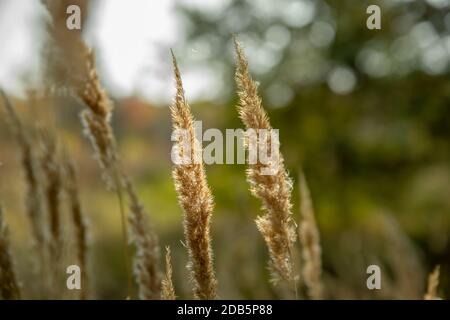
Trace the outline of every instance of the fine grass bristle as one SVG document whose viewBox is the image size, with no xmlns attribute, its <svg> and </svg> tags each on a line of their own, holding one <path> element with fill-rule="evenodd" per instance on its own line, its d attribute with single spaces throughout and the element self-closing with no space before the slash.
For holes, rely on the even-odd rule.
<svg viewBox="0 0 450 320">
<path fill-rule="evenodd" d="M 190 160 L 190 164 L 175 164 L 173 171 L 173 177 L 179 202 L 184 212 L 184 231 L 189 257 L 189 266 L 194 287 L 194 296 L 199 299 L 217 299 L 217 281 L 214 273 L 210 231 L 210 222 L 214 205 L 212 194 L 207 183 L 206 176 L 201 158 L 202 148 L 194 133 L 193 118 L 190 107 L 185 98 L 184 91 L 180 74 L 175 57 L 172 53 L 176 87 L 176 93 L 175 100 L 171 108 L 173 128 L 174 132 L 185 133 L 188 141 L 182 141 L 181 136 L 175 145 L 179 158 L 185 159 L 186 155 Z"/>
<path fill-rule="evenodd" d="M 304 173 L 300 170 L 299 179 L 299 186 L 301 206 L 301 220 L 299 224 L 299 237 L 301 245 L 301 250 L 303 258 L 303 268 L 302 272 L 303 278 L 308 290 L 308 294 L 311 299 L 322 299 L 322 292 L 323 290 L 321 278 L 322 268 L 320 239 L 319 231 L 317 227 L 313 205 L 310 192 Z"/>
<path fill-rule="evenodd" d="M 176 299 L 175 290 L 173 285 L 172 276 L 172 271 L 171 254 L 170 247 L 166 246 L 166 272 L 164 277 L 162 281 L 162 287 L 161 296 L 162 300 L 174 300 Z"/>
<path fill-rule="evenodd" d="M 291 252 L 296 236 L 295 228 L 291 217 L 292 213 L 291 195 L 292 183 L 284 166 L 284 161 L 280 152 L 275 161 L 270 164 L 263 164 L 259 161 L 255 164 L 250 164 L 247 173 L 247 179 L 250 185 L 250 189 L 253 195 L 262 201 L 264 214 L 256 219 L 256 223 L 269 249 L 270 261 L 270 266 L 273 272 L 274 280 L 283 279 L 295 284 L 296 280 Z M 238 111 L 240 117 L 246 128 L 258 131 L 259 129 L 272 130 L 266 111 L 262 108 L 262 101 L 257 92 L 257 85 L 250 75 L 247 62 L 242 48 L 235 37 L 234 41 L 237 60 L 236 73 L 235 77 L 239 99 Z M 269 168 L 275 174 L 269 175 L 264 174 L 264 170 Z"/>
<path fill-rule="evenodd" d="M 21 298 L 21 294 L 19 285 L 11 256 L 10 249 L 8 234 L 5 222 L 4 221 L 2 208 L 0 205 L 0 297 L 5 300 L 16 300 Z"/>
<path fill-rule="evenodd" d="M 429 274 L 428 279 L 427 287 L 427 291 L 424 297 L 425 300 L 438 300 L 442 299 L 438 296 L 437 290 L 439 285 L 440 270 L 440 266 L 438 264 L 434 269 L 432 273 Z"/>
</svg>

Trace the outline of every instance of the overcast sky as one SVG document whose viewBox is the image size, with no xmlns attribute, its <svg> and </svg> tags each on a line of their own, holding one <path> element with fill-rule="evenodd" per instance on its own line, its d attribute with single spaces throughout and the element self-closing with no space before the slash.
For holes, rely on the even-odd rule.
<svg viewBox="0 0 450 320">
<path fill-rule="evenodd" d="M 170 61 L 169 48 L 174 47 L 179 40 L 183 38 L 183 29 L 174 10 L 175 0 L 153 1 L 144 0 L 116 1 L 100 0 L 97 12 L 92 10 L 86 23 L 85 38 L 96 51 L 101 77 L 113 96 L 123 96 L 135 94 L 155 102 L 169 102 L 174 92 Z M 11 94 L 24 96 L 24 83 L 38 83 L 39 57 L 44 31 L 43 22 L 45 11 L 39 1 L 19 0 L 2 0 L 0 11 L 0 37 L 2 45 L 0 52 L 0 86 Z M 206 96 L 214 86 L 213 76 L 202 70 L 190 70 L 188 66 L 182 66 L 187 96 L 192 99 Z M 218 0 L 206 7 L 203 1 L 203 8 L 207 10 L 217 10 L 228 0 Z M 193 6 L 199 5 L 199 0 L 181 0 Z"/>
</svg>

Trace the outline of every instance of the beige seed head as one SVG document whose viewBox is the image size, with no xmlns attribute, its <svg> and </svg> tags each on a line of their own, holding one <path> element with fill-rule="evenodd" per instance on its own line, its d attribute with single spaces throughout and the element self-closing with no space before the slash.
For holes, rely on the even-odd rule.
<svg viewBox="0 0 450 320">
<path fill-rule="evenodd" d="M 184 96 L 184 91 L 180 74 L 174 55 L 173 61 L 177 92 L 174 103 L 171 108 L 173 127 L 173 131 L 179 131 L 186 132 L 188 136 L 191 164 L 185 164 L 175 165 L 173 172 L 175 187 L 180 205 L 184 212 L 184 232 L 189 255 L 189 266 L 194 287 L 194 293 L 197 299 L 215 299 L 217 296 L 217 281 L 215 277 L 213 265 L 213 255 L 211 247 L 210 222 L 214 205 L 212 195 L 206 180 L 206 176 L 202 161 L 194 161 L 197 156 L 201 153 L 201 145 L 195 137 L 194 132 L 193 119 L 190 108 Z M 175 143 L 181 159 L 184 155 L 184 144 L 180 141 Z"/>
<path fill-rule="evenodd" d="M 284 166 L 283 156 L 279 154 L 274 163 L 270 163 L 270 170 L 275 173 L 271 175 L 265 175 L 263 170 L 269 168 L 269 164 L 263 164 L 259 161 L 255 164 L 250 164 L 247 173 L 247 179 L 250 185 L 250 190 L 254 196 L 262 201 L 262 210 L 265 214 L 256 218 L 256 223 L 269 249 L 270 265 L 274 273 L 275 279 L 280 278 L 295 282 L 291 249 L 295 241 L 295 229 L 291 218 L 292 210 L 291 198 L 292 182 Z M 272 130 L 268 117 L 262 106 L 262 102 L 257 91 L 257 86 L 250 75 L 246 58 L 238 41 L 234 39 L 237 61 L 236 72 L 235 76 L 239 101 L 238 109 L 239 115 L 246 128 L 258 131 L 260 129 Z"/>
</svg>

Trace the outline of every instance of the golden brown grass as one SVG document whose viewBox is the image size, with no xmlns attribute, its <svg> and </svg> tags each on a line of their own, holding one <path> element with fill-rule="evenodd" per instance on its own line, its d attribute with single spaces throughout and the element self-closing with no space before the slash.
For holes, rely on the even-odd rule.
<svg viewBox="0 0 450 320">
<path fill-rule="evenodd" d="M 172 53 L 176 86 L 176 93 L 175 100 L 171 108 L 173 127 L 174 132 L 186 132 L 189 145 L 187 149 L 181 138 L 174 144 L 181 159 L 186 157 L 185 152 L 189 152 L 188 156 L 192 163 L 175 165 L 173 172 L 173 177 L 180 205 L 184 212 L 184 232 L 189 255 L 189 267 L 194 287 L 194 296 L 199 299 L 215 299 L 217 295 L 217 281 L 214 273 L 213 262 L 213 255 L 211 247 L 210 222 L 214 205 L 212 195 L 206 180 L 206 176 L 201 158 L 201 146 L 194 133 L 194 122 L 190 107 L 185 98 L 183 86 L 176 60 Z"/>
<path fill-rule="evenodd" d="M 270 169 L 275 171 L 273 175 L 263 175 L 263 170 L 268 169 L 269 165 L 259 162 L 249 165 L 247 172 L 247 179 L 250 185 L 250 189 L 253 195 L 262 201 L 264 214 L 256 219 L 256 223 L 269 249 L 270 261 L 270 266 L 274 273 L 274 280 L 280 278 L 295 283 L 296 277 L 294 270 L 291 251 L 296 237 L 295 228 L 291 217 L 292 211 L 291 197 L 292 183 L 284 166 L 283 158 L 280 153 L 275 162 L 270 164 Z M 241 119 L 247 129 L 257 130 L 261 129 L 272 130 L 267 114 L 262 106 L 262 101 L 258 94 L 256 84 L 250 75 L 246 58 L 238 41 L 234 39 L 237 61 L 236 72 L 235 76 L 239 99 L 238 111 Z"/>
<path fill-rule="evenodd" d="M 301 206 L 300 208 L 301 216 L 301 220 L 299 224 L 299 237 L 301 245 L 301 251 L 303 258 L 302 269 L 303 280 L 308 289 L 308 296 L 312 299 L 322 299 L 322 292 L 323 290 L 321 278 L 322 269 L 321 252 L 320 237 L 315 218 L 314 210 L 310 192 L 306 179 L 303 172 L 300 172 L 299 177 L 299 186 Z"/>
<path fill-rule="evenodd" d="M 21 298 L 20 288 L 15 271 L 10 251 L 8 234 L 2 211 L 2 207 L 0 205 L 0 297 L 5 300 L 15 300 Z"/>
</svg>

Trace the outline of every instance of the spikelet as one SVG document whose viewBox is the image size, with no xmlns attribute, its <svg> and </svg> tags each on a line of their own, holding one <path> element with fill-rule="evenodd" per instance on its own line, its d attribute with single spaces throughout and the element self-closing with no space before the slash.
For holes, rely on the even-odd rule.
<svg viewBox="0 0 450 320">
<path fill-rule="evenodd" d="M 117 168 L 118 156 L 116 150 L 114 137 L 112 133 L 112 130 L 108 122 L 104 119 L 95 114 L 90 109 L 86 109 L 81 112 L 81 120 L 84 127 L 84 135 L 90 140 L 95 152 L 95 156 L 102 170 L 102 176 L 108 189 L 112 190 L 116 190 L 120 189 L 120 182 L 117 177 Z"/>
<path fill-rule="evenodd" d="M 112 112 L 112 105 L 105 91 L 102 87 L 99 80 L 95 66 L 95 59 L 92 51 L 84 46 L 85 54 L 85 77 L 83 82 L 79 83 L 75 82 L 75 91 L 78 98 L 82 100 L 87 107 L 81 114 L 82 123 L 85 129 L 84 133 L 90 140 L 94 148 L 96 157 L 103 172 L 103 177 L 107 185 L 111 189 L 116 189 L 120 188 L 117 176 L 119 157 L 116 150 L 116 143 L 110 123 Z"/>
<path fill-rule="evenodd" d="M 90 270 L 88 262 L 88 231 L 87 225 L 79 196 L 78 184 L 75 171 L 75 167 L 72 161 L 65 154 L 64 161 L 64 176 L 65 180 L 64 187 L 69 208 L 71 220 L 74 226 L 75 236 L 75 245 L 77 262 L 81 270 L 81 279 L 82 287 L 79 291 L 79 296 L 80 300 L 89 299 L 90 295 L 89 272 Z"/>
<path fill-rule="evenodd" d="M 438 264 L 434 269 L 432 273 L 431 272 L 428 278 L 427 291 L 424 297 L 425 300 L 440 300 L 440 299 L 437 293 L 437 289 L 439 285 L 440 266 Z"/>
<path fill-rule="evenodd" d="M 162 300 L 175 300 L 176 298 L 175 292 L 172 280 L 172 271 L 171 254 L 170 247 L 166 246 L 166 273 L 164 278 L 162 281 L 162 287 L 161 296 Z"/>
<path fill-rule="evenodd" d="M 303 260 L 303 268 L 302 272 L 304 281 L 308 289 L 308 294 L 311 299 L 322 299 L 322 289 L 321 274 L 322 270 L 321 253 L 320 237 L 315 218 L 313 205 L 309 189 L 303 171 L 299 175 L 299 185 L 301 204 L 301 220 L 299 226 L 299 237 L 301 245 Z"/>
<path fill-rule="evenodd" d="M 214 205 L 212 195 L 206 180 L 206 176 L 201 158 L 201 146 L 194 133 L 193 118 L 189 105 L 185 99 L 183 86 L 176 60 L 172 53 L 177 92 L 174 103 L 171 107 L 172 120 L 174 132 L 186 133 L 188 140 L 183 143 L 180 139 L 174 144 L 180 158 L 185 159 L 187 150 L 190 160 L 190 164 L 176 164 L 173 170 L 173 177 L 180 205 L 184 212 L 184 231 L 189 257 L 189 267 L 194 287 L 194 294 L 197 299 L 216 299 L 217 281 L 214 273 L 213 262 L 213 255 L 211 247 L 210 222 Z"/>
<path fill-rule="evenodd" d="M 161 295 L 161 276 L 158 268 L 159 260 L 159 249 L 158 240 L 155 233 L 150 226 L 147 220 L 147 215 L 143 207 L 140 203 L 133 186 L 125 176 L 125 189 L 128 195 L 130 202 L 129 227 L 130 239 L 134 244 L 136 248 L 136 253 L 134 259 L 134 271 L 139 293 L 139 298 L 144 300 L 153 299 L 160 299 Z"/>
<path fill-rule="evenodd" d="M 295 282 L 291 249 L 295 241 L 295 228 L 291 220 L 292 208 L 291 200 L 292 182 L 284 166 L 283 156 L 279 154 L 275 162 L 270 164 L 263 164 L 259 162 L 249 165 L 247 172 L 247 179 L 250 185 L 250 189 L 253 195 L 262 201 L 264 214 L 256 219 L 257 226 L 268 246 L 270 258 L 270 266 L 274 274 L 274 280 L 282 279 Z M 262 106 L 262 102 L 257 91 L 257 86 L 250 76 L 247 62 L 240 44 L 234 39 L 237 61 L 237 66 L 235 78 L 237 84 L 239 99 L 238 111 L 241 119 L 245 125 L 246 129 L 252 129 L 257 131 L 261 129 L 272 130 L 268 117 Z M 264 175 L 262 171 L 270 166 L 274 175 Z"/>
<path fill-rule="evenodd" d="M 20 288 L 19 286 L 10 252 L 9 240 L 7 231 L 6 226 L 3 220 L 3 213 L 0 205 L 0 298 L 7 300 L 16 300 L 21 298 Z"/>
</svg>

